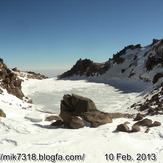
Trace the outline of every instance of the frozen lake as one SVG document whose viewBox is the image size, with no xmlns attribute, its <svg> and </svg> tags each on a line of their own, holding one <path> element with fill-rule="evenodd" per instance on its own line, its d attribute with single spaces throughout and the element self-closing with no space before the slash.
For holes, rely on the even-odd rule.
<svg viewBox="0 0 163 163">
<path fill-rule="evenodd" d="M 125 93 L 108 84 L 96 83 L 92 82 L 88 82 L 84 80 L 56 80 L 55 78 L 51 78 L 49 79 L 44 80 L 36 81 L 38 82 L 32 80 L 28 81 L 28 85 L 26 85 L 24 89 L 27 89 L 23 92 L 26 92 L 26 96 L 30 97 L 33 101 L 36 107 L 36 109 L 40 109 L 46 111 L 55 112 L 53 113 L 59 114 L 60 110 L 60 102 L 64 94 L 71 94 L 73 93 L 90 98 L 94 101 L 98 109 L 105 112 L 120 112 L 122 107 L 126 107 L 132 98 L 133 99 L 136 95 L 137 97 L 138 93 Z"/>
</svg>

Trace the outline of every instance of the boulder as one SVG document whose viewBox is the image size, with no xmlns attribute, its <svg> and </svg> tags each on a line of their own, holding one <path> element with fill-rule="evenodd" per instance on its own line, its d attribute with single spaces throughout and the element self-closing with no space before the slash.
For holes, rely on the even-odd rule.
<svg viewBox="0 0 163 163">
<path fill-rule="evenodd" d="M 77 116 L 72 116 L 71 120 L 70 121 L 69 127 L 73 129 L 76 129 L 83 128 L 85 125 L 84 121 L 79 117 Z"/>
<path fill-rule="evenodd" d="M 148 127 L 154 127 L 161 126 L 161 123 L 157 121 L 153 121 L 155 122 Z"/>
<path fill-rule="evenodd" d="M 75 94 L 69 95 L 68 94 L 63 96 L 63 100 L 61 100 L 60 117 L 63 119 L 65 126 L 72 128 L 79 128 L 84 127 L 84 125 L 80 118 L 77 119 L 76 116 L 78 116 L 82 118 L 86 121 L 90 123 L 91 123 L 91 127 L 97 127 L 104 124 L 113 122 L 112 121 L 112 118 L 111 118 L 109 113 L 104 113 L 100 111 L 98 111 L 95 104 L 91 99 L 81 96 Z M 79 122 L 79 127 L 78 125 Z"/>
<path fill-rule="evenodd" d="M 2 109 L 0 109 L 0 117 L 2 117 L 6 118 L 6 115 Z"/>
<path fill-rule="evenodd" d="M 126 124 L 121 124 L 117 126 L 116 130 L 119 131 L 125 132 L 129 132 L 130 129 L 129 128 Z"/>
<path fill-rule="evenodd" d="M 143 119 L 145 116 L 142 114 L 138 113 L 134 119 L 134 121 L 138 121 Z"/>
<path fill-rule="evenodd" d="M 131 132 L 139 132 L 140 130 L 140 126 L 138 125 L 133 125 L 132 128 Z"/>
<path fill-rule="evenodd" d="M 152 124 L 152 120 L 147 118 L 146 118 L 142 120 L 137 122 L 137 123 L 134 124 L 136 125 L 143 126 L 147 126 L 148 127 Z"/>
<path fill-rule="evenodd" d="M 81 115 L 81 116 L 83 119 L 91 124 L 91 127 L 97 127 L 101 125 L 107 124 L 108 123 L 112 123 L 112 119 L 110 118 L 109 113 L 104 113 L 97 110 L 98 111 L 83 112 Z"/>
<path fill-rule="evenodd" d="M 90 99 L 85 97 L 80 96 L 75 94 L 72 94 L 71 103 L 72 103 L 74 108 L 75 108 L 75 112 L 78 114 L 83 113 L 81 112 L 86 112 L 93 111 L 97 110 L 97 109 L 94 102 Z"/>
<path fill-rule="evenodd" d="M 64 122 L 61 120 L 57 120 L 57 121 L 52 123 L 50 126 L 60 127 L 64 125 Z"/>
</svg>

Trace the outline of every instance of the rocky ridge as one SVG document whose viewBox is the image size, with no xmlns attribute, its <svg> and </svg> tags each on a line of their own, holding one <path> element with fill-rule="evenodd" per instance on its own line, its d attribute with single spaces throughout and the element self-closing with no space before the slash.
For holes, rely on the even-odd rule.
<svg viewBox="0 0 163 163">
<path fill-rule="evenodd" d="M 126 47 L 118 53 L 113 55 L 113 57 L 104 63 L 99 64 L 98 68 L 91 70 L 92 65 L 96 65 L 94 62 L 87 59 L 77 61 L 75 65 L 72 68 L 72 69 L 58 76 L 58 79 L 69 78 L 76 79 L 81 76 L 89 81 L 89 77 L 103 78 L 108 79 L 115 78 L 124 79 L 141 80 L 150 84 L 151 84 L 151 90 L 145 92 L 145 94 L 140 102 L 136 103 L 130 106 L 141 111 L 147 111 L 147 114 L 153 115 L 156 114 L 163 114 L 163 91 L 162 93 L 163 87 L 163 39 L 159 40 L 153 38 L 153 42 L 150 45 L 143 47 L 140 44 L 136 45 L 130 45 Z"/>
<path fill-rule="evenodd" d="M 8 91 L 8 93 L 12 94 L 21 99 L 23 99 L 24 95 L 21 89 L 21 84 L 22 80 L 10 69 L 7 66 L 4 62 L 3 59 L 0 59 L 0 86 Z"/>
<path fill-rule="evenodd" d="M 23 80 L 28 79 L 40 79 L 38 80 L 46 79 L 47 77 L 39 73 L 31 72 L 23 72 L 16 68 L 16 67 L 12 69 L 8 68 L 6 64 L 4 63 L 3 59 L 0 58 L 0 91 L 1 95 L 3 93 L 3 89 L 6 89 L 8 93 L 13 95 L 22 100 L 24 100 L 30 103 L 31 103 L 32 100 L 27 97 L 26 98 L 23 92 L 22 93 L 22 88 L 21 83 L 22 85 Z"/>
<path fill-rule="evenodd" d="M 59 79 L 70 77 L 74 75 L 79 76 L 83 76 L 83 75 L 88 77 L 91 76 L 97 75 L 101 75 L 107 71 L 108 69 L 107 65 L 104 63 L 95 63 L 89 59 L 83 59 L 85 60 L 79 59 L 73 67 L 68 71 L 58 76 L 58 78 L 61 78 Z"/>
</svg>

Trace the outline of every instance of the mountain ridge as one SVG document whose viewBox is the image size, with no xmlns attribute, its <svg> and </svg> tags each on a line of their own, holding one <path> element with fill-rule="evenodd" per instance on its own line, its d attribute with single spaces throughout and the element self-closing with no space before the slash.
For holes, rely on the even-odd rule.
<svg viewBox="0 0 163 163">
<path fill-rule="evenodd" d="M 92 67 L 97 64 L 88 59 L 81 60 L 81 59 L 77 61 L 75 65 L 69 70 L 57 77 L 60 79 L 72 79 L 74 80 L 79 79 L 83 79 L 88 80 L 96 79 L 96 81 L 104 82 L 107 80 L 117 78 L 121 80 L 131 80 L 142 81 L 147 83 L 148 87 L 142 94 L 141 100 L 136 103 L 134 103 L 131 107 L 140 111 L 146 111 L 146 114 L 154 115 L 155 114 L 163 114 L 163 39 L 159 40 L 153 38 L 153 42 L 149 45 L 142 47 L 140 44 L 127 46 L 123 49 L 115 54 L 114 53 L 112 58 L 107 61 L 103 63 L 98 63 L 99 67 L 91 71 Z M 87 64 L 83 63 L 87 62 Z"/>
<path fill-rule="evenodd" d="M 131 45 L 127 46 L 116 54 L 112 54 L 114 56 L 107 61 L 102 63 L 97 64 L 101 66 L 97 66 L 96 67 L 97 63 L 95 63 L 89 59 L 79 59 L 76 63 L 71 69 L 64 73 L 58 76 L 58 79 L 69 78 L 69 77 L 78 76 L 86 76 L 84 77 L 95 76 L 104 75 L 109 78 L 116 77 L 123 79 L 126 78 L 148 81 L 152 82 L 155 75 L 159 76 L 160 77 L 162 73 L 163 61 L 163 39 L 159 40 L 153 39 L 153 41 L 150 45 L 143 47 L 142 48 L 140 44 L 135 45 Z M 160 73 L 160 76 L 157 75 L 157 73 Z"/>
</svg>

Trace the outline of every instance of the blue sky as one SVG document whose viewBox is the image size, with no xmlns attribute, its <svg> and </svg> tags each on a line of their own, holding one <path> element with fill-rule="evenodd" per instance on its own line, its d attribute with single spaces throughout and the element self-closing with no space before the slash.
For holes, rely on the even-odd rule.
<svg viewBox="0 0 163 163">
<path fill-rule="evenodd" d="M 21 69 L 28 69 L 65 68 L 70 67 L 80 58 L 88 58 L 97 62 L 101 62 L 106 61 L 125 46 L 132 44 L 142 44 L 143 46 L 151 43 L 153 38 L 159 39 L 163 38 L 163 23 L 162 18 L 163 12 L 162 8 L 163 4 L 163 0 L 84 0 L 0 0 L 0 57 L 3 58 L 10 68 L 16 66 Z"/>
</svg>

